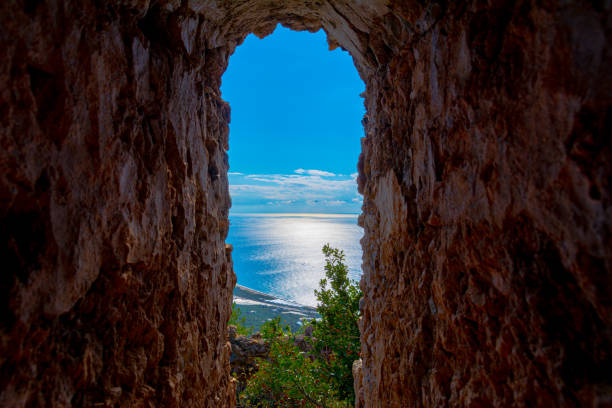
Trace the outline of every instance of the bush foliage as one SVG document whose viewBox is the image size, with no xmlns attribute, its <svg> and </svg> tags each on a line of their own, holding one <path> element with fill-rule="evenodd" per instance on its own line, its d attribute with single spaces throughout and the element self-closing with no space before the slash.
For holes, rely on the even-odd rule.
<svg viewBox="0 0 612 408">
<path fill-rule="evenodd" d="M 319 303 L 317 309 L 321 318 L 310 322 L 313 335 L 307 338 L 312 349 L 307 352 L 300 350 L 296 345 L 294 340 L 296 335 L 304 333 L 304 328 L 297 333 L 293 333 L 288 326 L 281 325 L 280 318 L 273 319 L 262 326 L 262 335 L 270 345 L 270 353 L 268 359 L 260 361 L 258 372 L 249 380 L 246 388 L 240 395 L 239 406 L 268 408 L 285 407 L 290 408 L 294 407 L 341 408 L 354 406 L 354 397 L 352 371 L 353 361 L 359 358 L 359 332 L 357 324 L 359 316 L 359 301 L 361 294 L 357 283 L 348 279 L 348 269 L 344 261 L 343 251 L 324 245 L 323 250 L 326 259 L 325 272 L 326 277 L 320 281 L 320 288 L 314 292 Z"/>
<path fill-rule="evenodd" d="M 348 408 L 350 405 L 340 400 L 332 385 L 323 380 L 323 371 L 318 360 L 312 359 L 298 348 L 294 343 L 294 335 L 288 326 L 281 326 L 280 319 L 276 318 L 264 324 L 262 328 L 262 335 L 270 345 L 269 359 L 261 361 L 258 372 L 249 380 L 246 388 L 240 396 L 240 405 L 246 407 L 271 408 L 284 407 L 291 408 L 311 407 Z"/>
<path fill-rule="evenodd" d="M 236 331 L 238 335 L 250 336 L 254 330 L 250 327 L 246 326 L 245 321 L 245 317 L 242 317 L 240 308 L 239 308 L 234 301 L 232 304 L 232 311 L 228 325 L 232 325 L 236 327 Z"/>
<path fill-rule="evenodd" d="M 335 385 L 338 390 L 340 397 L 354 403 L 354 392 L 352 372 L 352 366 L 354 361 L 359 358 L 360 343 L 358 323 L 359 315 L 359 302 L 362 295 L 357 283 L 348 279 L 348 268 L 344 262 L 344 252 L 326 245 L 322 248 L 326 258 L 325 273 L 327 278 L 320 280 L 320 289 L 314 291 L 318 301 L 317 310 L 322 319 L 313 321 L 314 335 L 316 339 L 313 343 L 315 354 L 324 357 L 320 359 L 324 375 L 329 382 Z"/>
</svg>

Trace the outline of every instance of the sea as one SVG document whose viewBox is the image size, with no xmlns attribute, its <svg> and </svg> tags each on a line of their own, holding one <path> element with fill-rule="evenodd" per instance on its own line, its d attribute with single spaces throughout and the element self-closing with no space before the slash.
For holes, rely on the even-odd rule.
<svg viewBox="0 0 612 408">
<path fill-rule="evenodd" d="M 321 248 L 327 243 L 336 248 L 343 250 L 351 279 L 358 281 L 361 275 L 362 252 L 360 242 L 364 232 L 357 224 L 357 214 L 230 214 L 230 227 L 226 242 L 233 245 L 232 257 L 238 285 L 243 286 L 282 299 L 308 306 L 316 306 L 317 302 L 313 291 L 319 287 L 320 280 L 325 277 L 325 259 Z"/>
</svg>

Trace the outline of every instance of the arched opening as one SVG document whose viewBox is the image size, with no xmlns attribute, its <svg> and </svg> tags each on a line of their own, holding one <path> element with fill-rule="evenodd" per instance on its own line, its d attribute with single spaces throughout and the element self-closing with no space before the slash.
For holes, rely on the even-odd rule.
<svg viewBox="0 0 612 408">
<path fill-rule="evenodd" d="M 330 51 L 323 30 L 313 33 L 292 31 L 279 25 L 273 33 L 261 40 L 250 34 L 231 56 L 221 87 L 222 97 L 231 105 L 231 117 L 229 139 L 229 187 L 232 203 L 227 243 L 233 246 L 232 259 L 237 282 L 234 292 L 234 317 L 229 321 L 243 334 L 251 330 L 268 334 L 270 323 L 276 318 L 291 329 L 283 332 L 283 342 L 291 342 L 298 335 L 305 339 L 302 348 L 290 346 L 274 338 L 265 338 L 265 345 L 271 348 L 270 354 L 262 356 L 257 337 L 232 338 L 232 371 L 238 379 L 239 402 L 261 396 L 257 383 L 262 381 L 284 391 L 268 397 L 273 400 L 305 389 L 308 398 L 337 398 L 353 404 L 352 364 L 359 354 L 357 301 L 335 304 L 334 321 L 334 340 L 345 336 L 351 342 L 338 351 L 335 342 L 324 340 L 325 326 L 331 317 L 317 313 L 331 306 L 332 299 L 324 300 L 315 294 L 326 275 L 326 259 L 323 249 L 327 244 L 342 251 L 356 299 L 360 297 L 357 287 L 361 274 L 362 254 L 360 240 L 364 234 L 357 223 L 362 201 L 357 189 L 357 163 L 363 131 L 361 122 L 365 112 L 361 95 L 365 89 L 348 53 L 339 49 Z M 306 352 L 309 348 L 317 368 L 308 360 L 289 378 L 275 375 L 275 367 L 289 362 L 287 354 Z M 307 387 L 311 376 L 331 389 L 342 388 L 342 396 Z M 350 356 L 340 369 L 327 363 L 332 358 L 338 360 Z M 243 368 L 252 364 L 260 369 L 250 374 Z M 275 350 L 281 345 L 290 348 L 280 355 Z M 343 376 L 343 388 L 332 382 Z M 340 324 L 341 318 L 347 319 L 347 328 Z M 249 340 L 253 347 L 243 347 Z M 305 397 L 298 393 L 298 401 Z M 324 355 L 314 350 L 325 350 Z"/>
<path fill-rule="evenodd" d="M 250 35 L 231 57 L 221 88 L 223 98 L 230 103 L 233 115 L 230 125 L 229 180 L 232 203 L 228 243 L 233 244 L 234 269 L 240 285 L 310 306 L 315 306 L 313 290 L 324 276 L 321 248 L 327 242 L 345 251 L 353 279 L 359 280 L 361 270 L 360 229 L 357 225 L 357 216 L 361 210 L 361 201 L 356 182 L 357 163 L 363 131 L 361 120 L 365 112 L 360 94 L 365 90 L 348 54 L 338 49 L 329 52 L 325 33 L 296 32 L 279 26 L 274 33 L 262 40 Z"/>
</svg>

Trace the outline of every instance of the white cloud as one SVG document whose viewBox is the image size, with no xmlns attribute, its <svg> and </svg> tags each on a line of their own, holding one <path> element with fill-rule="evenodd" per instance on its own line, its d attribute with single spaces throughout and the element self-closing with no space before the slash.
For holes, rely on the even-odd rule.
<svg viewBox="0 0 612 408">
<path fill-rule="evenodd" d="M 230 185 L 230 194 L 234 197 L 249 197 L 270 200 L 282 200 L 291 199 L 291 196 L 287 192 L 283 191 L 276 186 L 254 185 L 244 184 L 242 185 Z"/>
<path fill-rule="evenodd" d="M 349 176 L 353 179 L 356 179 L 357 178 L 359 174 L 356 172 L 354 173 L 353 173 Z"/>
<path fill-rule="evenodd" d="M 243 173 L 237 172 L 228 172 L 228 175 L 244 175 Z"/>
<path fill-rule="evenodd" d="M 350 179 L 338 180 L 334 180 L 324 179 L 320 176 L 310 175 L 287 175 L 273 174 L 267 175 L 263 174 L 255 174 L 251 175 L 247 175 L 246 178 L 251 181 L 275 184 L 282 186 L 289 187 L 312 189 L 319 191 L 350 191 L 355 190 L 354 181 Z"/>
<path fill-rule="evenodd" d="M 342 200 L 327 200 L 323 202 L 325 203 L 323 204 L 330 206 L 336 206 L 343 205 L 347 204 L 347 202 Z"/>
<path fill-rule="evenodd" d="M 354 198 L 350 201 L 358 203 L 362 202 L 362 199 L 360 198 L 356 198 L 358 197 Z"/>
<path fill-rule="evenodd" d="M 279 201 L 270 201 L 266 203 L 267 205 L 272 206 L 285 206 L 293 204 L 297 203 L 296 202 L 296 200 L 283 200 Z"/>
<path fill-rule="evenodd" d="M 313 169 L 307 170 L 300 168 L 293 171 L 298 174 L 305 174 L 313 176 L 331 177 L 336 176 L 336 174 L 329 172 L 321 170 Z"/>
<path fill-rule="evenodd" d="M 253 174 L 245 176 L 246 181 L 241 184 L 230 184 L 230 191 L 233 197 L 249 197 L 253 199 L 258 198 L 268 200 L 335 200 L 349 196 L 354 196 L 356 188 L 354 180 L 348 178 L 344 179 L 327 179 L 320 176 L 308 175 L 300 175 L 292 174 L 288 175 L 276 174 Z"/>
</svg>

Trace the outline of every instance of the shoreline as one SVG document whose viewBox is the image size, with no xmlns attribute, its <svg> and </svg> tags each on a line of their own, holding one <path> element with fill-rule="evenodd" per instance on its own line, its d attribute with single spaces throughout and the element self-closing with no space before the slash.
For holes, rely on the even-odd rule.
<svg viewBox="0 0 612 408">
<path fill-rule="evenodd" d="M 281 322 L 290 326 L 293 331 L 296 331 L 303 326 L 302 319 L 308 320 L 320 318 L 315 307 L 303 305 L 298 303 L 280 298 L 242 286 L 237 284 L 234 289 L 232 301 L 240 310 L 240 317 L 245 319 L 245 326 L 251 327 L 257 332 L 265 322 L 277 317 L 281 316 Z"/>
<path fill-rule="evenodd" d="M 285 299 L 269 294 L 252 289 L 242 285 L 236 284 L 233 292 L 236 292 L 236 288 L 240 291 L 248 293 L 257 296 L 265 298 L 269 298 L 271 302 L 279 301 L 288 306 L 297 307 L 305 309 L 309 309 L 316 312 L 316 307 L 302 304 L 296 302 L 291 300 Z"/>
</svg>

